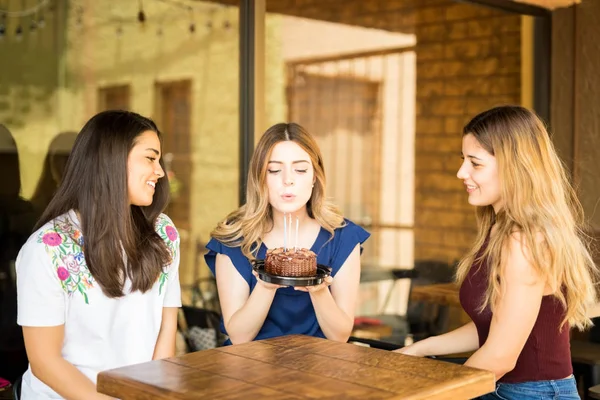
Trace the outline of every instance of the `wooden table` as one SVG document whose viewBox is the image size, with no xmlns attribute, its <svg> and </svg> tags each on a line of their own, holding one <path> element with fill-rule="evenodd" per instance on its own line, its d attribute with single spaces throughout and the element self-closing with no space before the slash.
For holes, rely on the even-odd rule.
<svg viewBox="0 0 600 400">
<path fill-rule="evenodd" d="M 411 287 L 411 300 L 418 301 L 423 301 L 443 305 L 456 306 L 461 307 L 459 296 L 459 287 L 454 283 L 446 283 L 442 284 L 437 284 L 418 286 Z"/>
<path fill-rule="evenodd" d="M 140 399 L 251 399 L 259 398 L 282 399 L 466 399 L 494 391 L 494 375 L 490 372 L 425 358 L 420 358 L 364 347 L 305 336 L 293 335 L 193 353 L 178 357 L 135 365 L 99 373 L 97 387 L 99 392 L 125 400 Z"/>
</svg>

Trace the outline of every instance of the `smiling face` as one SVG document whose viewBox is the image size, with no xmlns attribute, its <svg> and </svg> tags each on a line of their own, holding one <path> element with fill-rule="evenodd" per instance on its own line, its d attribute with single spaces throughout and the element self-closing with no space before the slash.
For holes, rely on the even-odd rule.
<svg viewBox="0 0 600 400">
<path fill-rule="evenodd" d="M 497 213 L 502 206 L 501 191 L 496 157 L 484 149 L 472 134 L 467 134 L 463 136 L 462 149 L 462 155 L 464 160 L 456 176 L 463 181 L 468 194 L 468 203 L 475 206 L 486 206 L 491 205 Z"/>
<path fill-rule="evenodd" d="M 268 161 L 266 182 L 269 195 L 269 202 L 273 209 L 273 213 L 293 213 L 306 208 L 306 205 L 312 194 L 312 189 L 314 181 L 314 172 L 312 163 L 309 154 L 293 141 L 283 141 L 278 143 L 274 146 Z"/>
<path fill-rule="evenodd" d="M 152 204 L 156 184 L 158 180 L 164 176 L 164 172 L 159 162 L 161 154 L 161 147 L 159 139 L 156 133 L 152 131 L 146 131 L 137 136 L 133 147 L 129 153 L 127 164 L 128 171 L 127 180 L 129 201 L 131 205 L 140 206 L 148 206 Z"/>
</svg>

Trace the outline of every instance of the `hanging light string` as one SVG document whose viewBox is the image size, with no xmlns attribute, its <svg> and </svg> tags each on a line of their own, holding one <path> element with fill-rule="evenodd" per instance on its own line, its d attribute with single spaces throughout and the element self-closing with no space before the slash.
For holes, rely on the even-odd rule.
<svg viewBox="0 0 600 400">
<path fill-rule="evenodd" d="M 47 6 L 50 2 L 50 0 L 39 0 L 38 4 L 32 7 L 18 11 L 11 11 L 0 9 L 0 15 L 4 16 L 13 17 L 24 17 L 35 14 L 41 9 Z"/>
<path fill-rule="evenodd" d="M 15 32 L 15 36 L 20 39 L 23 33 L 23 18 L 30 16 L 39 16 L 38 20 L 32 20 L 29 26 L 32 33 L 45 25 L 43 13 L 45 8 L 49 8 L 51 4 L 51 0 L 38 0 L 37 4 L 28 8 L 26 7 L 27 1 L 23 0 L 21 10 L 10 11 L 6 8 L 4 0 L 0 0 L 0 41 L 6 34 L 6 18 L 15 18 L 21 20 Z M 196 18 L 196 13 L 201 9 L 209 14 L 209 19 L 204 26 L 210 31 L 213 26 L 212 18 L 217 10 L 216 8 L 212 7 L 208 9 L 185 3 L 186 0 L 152 0 L 158 3 L 162 3 L 168 6 L 178 9 L 188 14 L 188 25 L 187 29 L 192 35 L 197 31 Z M 123 35 L 123 25 L 127 23 L 128 18 L 118 17 L 100 18 L 101 22 L 110 22 L 117 23 L 117 36 Z M 135 16 L 135 20 L 143 25 L 148 21 L 148 16 L 144 7 L 143 0 L 138 0 L 138 11 Z M 77 12 L 76 20 L 78 25 L 81 25 L 81 20 L 84 7 L 80 4 L 81 0 L 73 0 L 72 2 Z M 164 22 L 169 19 L 165 13 L 161 13 L 157 34 L 162 36 Z M 223 29 L 228 29 L 232 24 L 226 19 L 223 24 Z"/>
</svg>

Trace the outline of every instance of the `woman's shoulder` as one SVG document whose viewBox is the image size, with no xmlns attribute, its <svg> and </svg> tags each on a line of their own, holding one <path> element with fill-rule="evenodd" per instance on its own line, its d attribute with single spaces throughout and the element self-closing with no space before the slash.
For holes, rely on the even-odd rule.
<svg viewBox="0 0 600 400">
<path fill-rule="evenodd" d="M 179 233 L 172 220 L 166 214 L 162 213 L 157 217 L 154 227 L 157 233 L 165 242 L 170 243 L 175 243 L 179 241 Z"/>
<path fill-rule="evenodd" d="M 206 245 L 206 248 L 210 251 L 231 256 L 232 255 L 242 254 L 241 241 L 234 242 L 230 243 L 226 243 L 216 238 L 211 237 L 209 241 Z"/>
<path fill-rule="evenodd" d="M 359 236 L 366 236 L 365 239 L 369 237 L 370 235 L 364 228 L 358 225 L 349 219 L 348 218 L 344 218 L 342 223 L 339 227 L 335 229 L 335 235 L 340 234 L 340 237 L 345 237 L 358 235 Z"/>
<path fill-rule="evenodd" d="M 339 227 L 336 228 L 336 231 L 340 231 L 346 229 L 355 229 L 352 227 L 359 226 L 349 219 L 344 217 Z"/>
<path fill-rule="evenodd" d="M 334 249 L 347 248 L 353 248 L 358 244 L 362 244 L 370 237 L 370 233 L 363 228 L 352 221 L 350 219 L 344 218 L 341 226 L 335 228 L 333 238 L 332 238 L 330 233 L 326 232 L 326 240 L 322 247 L 330 247 Z M 324 232 L 325 228 L 322 228 L 322 232 Z"/>
<path fill-rule="evenodd" d="M 212 237 L 206 245 L 208 252 L 204 255 L 205 261 L 212 273 L 216 276 L 216 263 L 217 255 L 223 255 L 228 257 L 233 265 L 249 284 L 251 284 L 251 273 L 250 262 L 243 252 L 240 244 L 234 244 L 224 243 L 217 239 Z"/>
<path fill-rule="evenodd" d="M 332 274 L 335 274 L 344 264 L 354 249 L 359 246 L 362 253 L 362 245 L 368 239 L 370 235 L 366 230 L 349 219 L 344 218 L 342 225 L 334 230 L 333 238 L 329 233 L 328 237 L 320 248 L 318 253 L 321 258 L 321 263 L 329 266 L 333 269 Z"/>
<path fill-rule="evenodd" d="M 22 247 L 17 258 L 17 263 L 21 269 L 26 268 L 32 268 L 36 270 L 42 265 L 54 265 L 58 270 L 59 275 L 66 271 L 65 266 L 69 266 L 73 262 L 82 257 L 84 239 L 74 212 L 68 212 L 47 222 L 31 234 L 28 239 Z"/>
<path fill-rule="evenodd" d="M 70 241 L 75 241 L 78 245 L 83 245 L 83 238 L 79 224 L 73 211 L 70 211 L 47 222 L 31 234 L 24 247 L 26 246 L 57 247 L 65 245 Z"/>
</svg>

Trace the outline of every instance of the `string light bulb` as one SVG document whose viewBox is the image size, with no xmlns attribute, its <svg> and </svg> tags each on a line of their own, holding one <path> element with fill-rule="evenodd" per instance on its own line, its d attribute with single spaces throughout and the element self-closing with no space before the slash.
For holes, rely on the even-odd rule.
<svg viewBox="0 0 600 400">
<path fill-rule="evenodd" d="M 17 41 L 21 41 L 23 37 L 23 26 L 22 28 L 23 23 L 24 15 L 22 15 L 15 31 L 15 40 Z M 27 7 L 26 0 L 22 0 L 22 10 L 20 11 L 25 11 Z"/>
<path fill-rule="evenodd" d="M 10 11 L 5 6 L 7 0 L 0 0 L 0 40 L 9 35 L 7 19 L 10 18 L 15 18 L 19 22 L 14 31 L 14 37 L 16 41 L 21 41 L 26 33 L 25 31 L 30 33 L 34 33 L 45 26 L 45 21 L 43 13 L 45 8 L 50 11 L 54 9 L 53 4 L 53 0 L 36 0 L 36 4 L 34 6 L 28 7 L 29 0 L 21 0 L 21 8 L 18 10 Z"/>
<path fill-rule="evenodd" d="M 1 41 L 4 37 L 6 33 L 6 15 L 4 14 L 3 13 L 0 19 L 0 39 Z"/>
<path fill-rule="evenodd" d="M 139 9 L 137 17 L 139 22 L 142 24 L 144 24 L 146 20 L 146 16 L 144 11 L 143 8 L 143 4 L 142 0 L 140 0 L 139 3 Z"/>
<path fill-rule="evenodd" d="M 194 19 L 193 8 L 191 7 L 188 8 L 190 18 L 189 31 L 192 35 L 196 30 L 196 27 Z"/>
<path fill-rule="evenodd" d="M 15 32 L 15 38 L 17 41 L 21 41 L 23 36 L 23 29 L 21 25 L 22 24 L 19 24 L 16 29 Z"/>
</svg>

